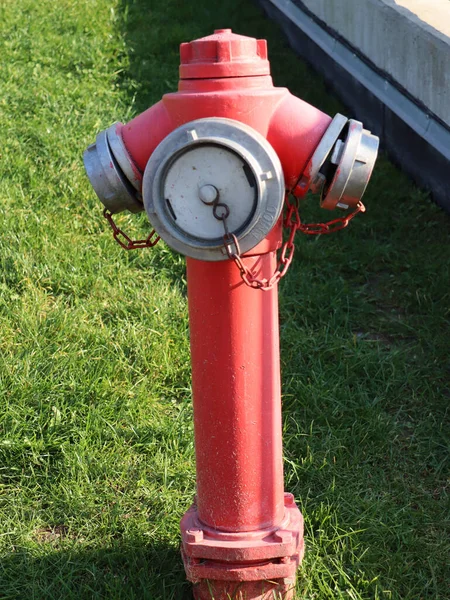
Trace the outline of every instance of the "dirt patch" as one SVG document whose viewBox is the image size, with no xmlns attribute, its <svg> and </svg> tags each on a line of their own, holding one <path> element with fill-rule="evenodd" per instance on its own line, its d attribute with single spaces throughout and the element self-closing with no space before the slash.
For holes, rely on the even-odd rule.
<svg viewBox="0 0 450 600">
<path fill-rule="evenodd" d="M 40 543 L 51 543 L 58 542 L 68 537 L 69 527 L 65 525 L 61 524 L 60 525 L 50 526 L 36 529 L 33 535 L 33 539 Z"/>
</svg>

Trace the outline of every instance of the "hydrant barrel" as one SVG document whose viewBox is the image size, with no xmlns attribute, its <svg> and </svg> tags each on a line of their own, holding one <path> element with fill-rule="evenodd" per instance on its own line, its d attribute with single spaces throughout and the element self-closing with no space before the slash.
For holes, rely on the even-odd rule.
<svg viewBox="0 0 450 600">
<path fill-rule="evenodd" d="M 229 532 L 252 531 L 279 525 L 284 517 L 284 498 L 282 457 L 278 317 L 278 296 L 276 287 L 266 293 L 258 292 L 243 283 L 233 262 L 208 263 L 188 258 L 187 263 L 188 295 L 192 362 L 192 373 L 197 472 L 197 503 L 199 519 L 209 527 Z M 264 277 L 270 277 L 276 267 L 276 253 L 271 251 L 265 255 L 244 259 Z"/>
</svg>

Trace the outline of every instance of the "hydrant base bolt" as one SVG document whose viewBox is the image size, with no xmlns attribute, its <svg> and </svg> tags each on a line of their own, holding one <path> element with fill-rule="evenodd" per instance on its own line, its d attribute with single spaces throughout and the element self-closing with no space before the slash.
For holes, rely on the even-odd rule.
<svg viewBox="0 0 450 600">
<path fill-rule="evenodd" d="M 276 534 L 276 539 L 279 541 L 283 544 L 289 544 L 292 540 L 292 535 L 291 531 L 289 531 L 279 530 Z"/>
<path fill-rule="evenodd" d="M 186 541 L 192 543 L 198 543 L 202 542 L 203 538 L 203 531 L 199 529 L 191 529 L 186 531 L 185 536 Z"/>
<path fill-rule="evenodd" d="M 286 492 L 284 494 L 284 503 L 286 507 L 292 507 L 296 506 L 295 501 L 294 495 L 290 493 Z"/>
</svg>

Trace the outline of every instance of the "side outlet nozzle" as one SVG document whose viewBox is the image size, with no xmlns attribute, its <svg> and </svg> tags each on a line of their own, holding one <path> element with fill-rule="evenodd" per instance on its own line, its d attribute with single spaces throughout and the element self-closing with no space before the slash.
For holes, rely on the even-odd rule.
<svg viewBox="0 0 450 600">
<path fill-rule="evenodd" d="M 369 131 L 364 129 L 362 123 L 337 114 L 326 131 L 305 169 L 303 176 L 298 182 L 296 190 L 301 197 L 310 189 L 313 193 L 321 193 L 321 206 L 326 209 L 340 208 L 344 209 L 353 208 L 357 206 L 363 195 L 373 170 L 378 153 L 379 139 Z"/>
<path fill-rule="evenodd" d="M 127 210 L 133 213 L 144 211 L 139 189 L 139 182 L 131 167 L 131 160 L 125 155 L 126 151 L 116 131 L 116 123 L 107 130 L 100 132 L 96 138 L 96 142 L 88 147 L 83 156 L 84 165 L 88 177 L 99 199 L 112 215 Z"/>
</svg>

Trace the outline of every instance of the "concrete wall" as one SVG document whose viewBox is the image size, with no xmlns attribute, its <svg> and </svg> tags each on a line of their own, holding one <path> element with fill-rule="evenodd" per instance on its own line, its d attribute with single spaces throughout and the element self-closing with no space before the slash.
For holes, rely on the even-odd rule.
<svg viewBox="0 0 450 600">
<path fill-rule="evenodd" d="M 272 19 L 279 22 L 291 46 L 317 70 L 321 73 L 347 107 L 349 116 L 356 118 L 380 138 L 381 145 L 393 160 L 421 186 L 429 190 L 435 200 L 450 212 L 450 34 L 450 0 L 340 0 L 257 0 Z"/>
<path fill-rule="evenodd" d="M 450 126 L 450 0 L 302 0 L 303 4 L 316 16 L 358 49 L 380 69 L 389 75 L 437 116 Z"/>
</svg>

